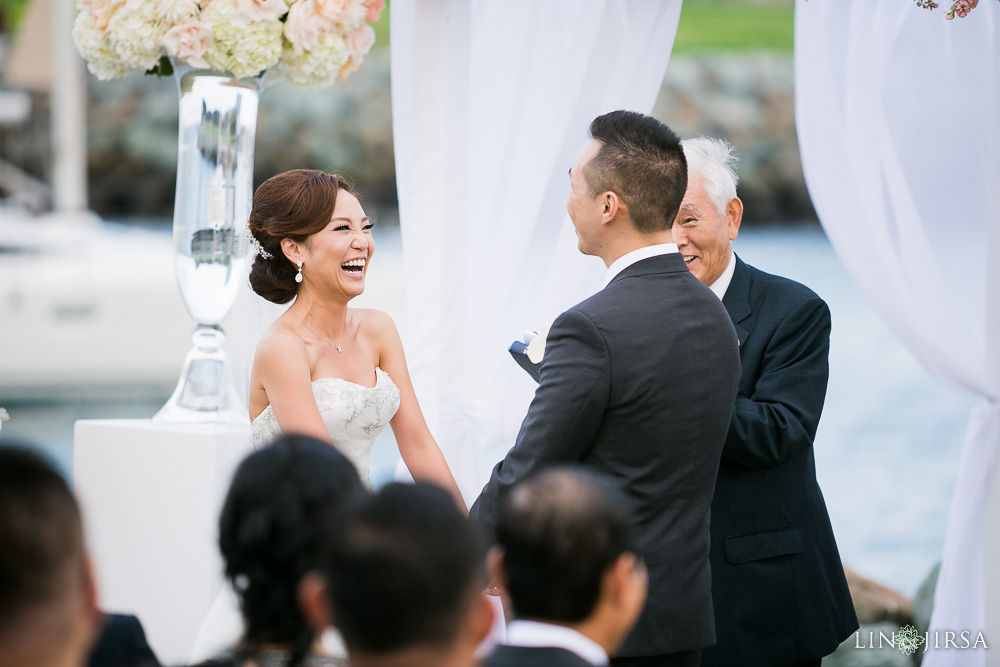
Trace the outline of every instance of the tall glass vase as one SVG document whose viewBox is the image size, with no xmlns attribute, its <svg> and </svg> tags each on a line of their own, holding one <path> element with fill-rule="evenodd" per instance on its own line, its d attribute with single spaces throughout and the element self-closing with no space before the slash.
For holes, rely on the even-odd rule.
<svg viewBox="0 0 1000 667">
<path fill-rule="evenodd" d="M 261 77 L 239 80 L 223 72 L 193 69 L 176 60 L 172 62 L 179 93 L 178 162 L 173 226 L 173 240 L 178 284 L 185 306 L 196 324 L 192 337 L 193 343 L 172 396 L 155 416 L 154 422 L 211 422 L 234 399 L 227 387 L 223 346 L 226 339 L 220 324 L 233 305 L 240 279 L 245 278 L 250 249 L 245 230 L 251 206 L 254 148 Z"/>
</svg>

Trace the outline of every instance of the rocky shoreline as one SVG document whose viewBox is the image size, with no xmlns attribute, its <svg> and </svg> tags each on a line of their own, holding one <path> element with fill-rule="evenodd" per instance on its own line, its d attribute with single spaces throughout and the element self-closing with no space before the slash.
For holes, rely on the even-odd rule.
<svg viewBox="0 0 1000 667">
<path fill-rule="evenodd" d="M 740 194 L 744 201 L 746 222 L 798 222 L 816 219 L 802 177 L 793 113 L 793 62 L 790 54 L 759 53 L 719 55 L 682 55 L 673 57 L 653 113 L 685 136 L 704 134 L 724 137 L 735 144 L 742 157 Z M 323 90 L 301 90 L 281 82 L 262 92 L 255 156 L 255 182 L 286 169 L 301 167 L 343 170 L 361 187 L 369 201 L 385 205 L 395 202 L 395 192 L 388 49 L 373 51 L 362 68 L 347 81 Z M 120 81 L 102 82 L 88 76 L 88 167 L 90 206 L 106 218 L 170 218 L 172 210 L 176 164 L 177 92 L 173 80 L 134 74 Z M 45 113 L 22 126 L 0 127 L 0 143 L 9 160 L 43 180 L 48 176 L 50 148 Z M 46 100 L 38 96 L 36 107 L 44 112 Z"/>
<path fill-rule="evenodd" d="M 912 600 L 855 572 L 845 568 L 845 572 L 861 628 L 845 640 L 835 653 L 823 659 L 823 667 L 914 667 L 920 664 L 922 659 L 922 651 L 907 655 L 885 641 L 880 641 L 880 637 L 892 637 L 900 632 L 903 627 L 912 625 L 922 637 L 928 631 L 933 603 L 933 597 L 940 566 L 938 563 L 923 582 Z"/>
</svg>

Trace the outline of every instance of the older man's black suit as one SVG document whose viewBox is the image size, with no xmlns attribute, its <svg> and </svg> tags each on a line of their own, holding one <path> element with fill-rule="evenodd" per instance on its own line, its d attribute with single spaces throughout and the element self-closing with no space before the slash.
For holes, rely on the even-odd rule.
<svg viewBox="0 0 1000 667">
<path fill-rule="evenodd" d="M 541 368 L 541 381 L 512 451 L 497 466 L 470 514 L 492 528 L 502 499 L 512 483 L 549 464 L 578 462 L 620 481 L 630 500 L 650 580 L 647 606 L 620 654 L 627 656 L 660 655 L 700 649 L 715 642 L 708 559 L 709 511 L 720 455 L 728 426 L 740 370 L 736 336 L 726 311 L 710 291 L 690 274 L 678 253 L 644 259 L 626 268 L 602 291 L 559 316 L 551 327 Z"/>
<path fill-rule="evenodd" d="M 719 471 L 711 517 L 711 562 L 718 645 L 703 652 L 703 666 L 765 666 L 797 665 L 831 653 L 858 625 L 823 497 L 816 479 L 813 442 L 826 394 L 831 321 L 828 306 L 811 290 L 793 281 L 761 272 L 736 258 L 735 272 L 723 299 L 741 343 L 742 376 Z"/>
</svg>

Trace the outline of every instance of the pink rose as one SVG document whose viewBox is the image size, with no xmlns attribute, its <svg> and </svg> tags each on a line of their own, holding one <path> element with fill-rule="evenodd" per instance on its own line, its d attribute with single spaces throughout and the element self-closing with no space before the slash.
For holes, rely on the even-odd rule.
<svg viewBox="0 0 1000 667">
<path fill-rule="evenodd" d="M 193 67 L 204 69 L 209 69 L 210 65 L 203 57 L 212 43 L 213 37 L 213 30 L 194 18 L 186 23 L 170 29 L 164 36 L 161 41 L 168 55 L 181 59 Z"/>
<path fill-rule="evenodd" d="M 274 21 L 278 19 L 288 11 L 288 7 L 285 0 L 237 0 L 237 5 L 241 13 L 248 18 L 255 22 Z"/>
<path fill-rule="evenodd" d="M 332 23 L 336 23 L 340 22 L 343 14 L 349 3 L 349 0 L 315 0 L 317 13 Z"/>
<path fill-rule="evenodd" d="M 369 22 L 377 22 L 379 19 L 382 11 L 385 7 L 385 0 L 364 0 L 364 5 L 367 10 L 365 20 Z"/>
<path fill-rule="evenodd" d="M 316 0 L 303 0 L 292 5 L 288 13 L 284 27 L 285 36 L 293 46 L 295 53 L 300 55 L 304 52 L 313 50 L 318 44 L 320 35 L 324 32 L 332 29 L 334 25 L 317 11 Z"/>
<path fill-rule="evenodd" d="M 124 0 L 90 0 L 88 3 L 95 27 L 101 33 L 105 32 L 111 19 L 114 15 L 120 5 L 124 4 Z"/>
<path fill-rule="evenodd" d="M 338 79 L 345 82 L 349 75 L 358 69 L 361 63 L 361 59 L 352 56 L 348 61 L 338 72 Z"/>
<path fill-rule="evenodd" d="M 356 58 L 360 60 L 364 56 L 369 52 L 374 44 L 376 36 L 373 28 L 366 23 L 360 26 L 351 32 L 348 41 L 348 47 L 352 54 L 352 60 Z"/>
</svg>

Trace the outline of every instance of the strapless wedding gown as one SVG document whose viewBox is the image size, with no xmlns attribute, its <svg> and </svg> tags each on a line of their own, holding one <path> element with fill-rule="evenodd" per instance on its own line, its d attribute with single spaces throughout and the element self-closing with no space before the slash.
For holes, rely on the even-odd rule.
<svg viewBox="0 0 1000 667">
<path fill-rule="evenodd" d="M 369 462 L 370 452 L 375 439 L 393 417 L 399 406 L 400 397 L 398 389 L 388 374 L 380 368 L 375 368 L 376 382 L 375 387 L 367 387 L 339 378 L 320 378 L 312 381 L 312 389 L 317 406 L 335 448 L 347 457 L 355 466 L 363 483 L 369 484 Z M 253 445 L 256 449 L 268 443 L 282 433 L 270 405 L 250 424 L 250 437 Z"/>
<path fill-rule="evenodd" d="M 334 446 L 354 464 L 363 483 L 370 487 L 369 472 L 369 459 L 373 442 L 399 409 L 400 392 L 386 371 L 376 368 L 376 386 L 368 387 L 337 378 L 319 378 L 311 383 L 315 401 Z M 204 661 L 233 646 L 242 636 L 243 626 L 236 596 L 227 583 L 210 608 L 189 651 L 186 662 L 191 663 Z M 250 423 L 250 440 L 255 449 L 265 445 L 282 433 L 270 405 Z M 328 633 L 324 638 L 324 645 L 331 654 L 338 655 L 344 651 L 336 633 Z"/>
</svg>

